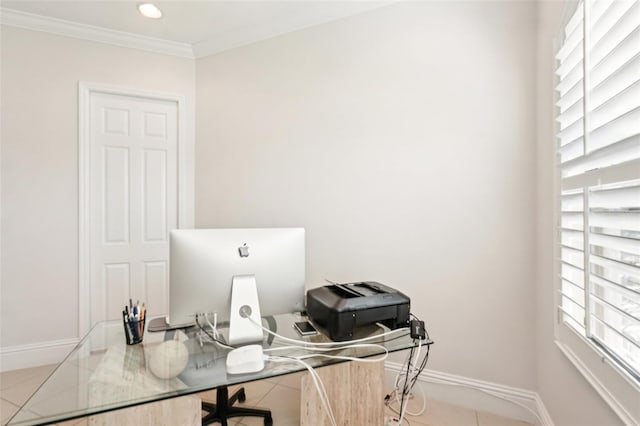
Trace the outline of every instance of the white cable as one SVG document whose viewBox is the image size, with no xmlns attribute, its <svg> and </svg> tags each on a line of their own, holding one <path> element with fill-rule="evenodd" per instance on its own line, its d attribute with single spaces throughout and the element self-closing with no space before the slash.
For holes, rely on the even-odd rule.
<svg viewBox="0 0 640 426">
<path fill-rule="evenodd" d="M 313 347 L 298 345 L 287 346 L 266 348 L 263 349 L 263 352 L 270 352 L 295 349 L 310 351 L 323 352 L 328 352 L 346 349 L 370 348 L 381 349 L 385 350 L 384 346 L 377 344 L 366 344 L 355 344 L 347 346 L 333 347 L 324 348 L 322 347 Z"/>
<path fill-rule="evenodd" d="M 384 346 L 375 344 L 355 344 L 346 347 L 330 348 L 319 348 L 295 346 L 286 348 L 288 349 L 292 348 L 320 352 L 329 352 L 329 351 L 354 348 L 369 348 L 373 347 L 377 349 L 381 349 L 385 352 L 381 356 L 371 359 L 364 359 L 355 357 L 338 355 L 331 355 L 324 353 L 315 353 L 304 355 L 283 357 L 266 355 L 266 359 L 277 362 L 282 362 L 295 361 L 301 363 L 309 371 L 320 396 L 323 405 L 328 415 L 332 425 L 336 425 L 335 417 L 332 410 L 323 384 L 318 374 L 311 365 L 303 361 L 310 358 L 319 357 L 369 363 L 384 361 L 388 356 L 388 351 Z"/>
<path fill-rule="evenodd" d="M 405 364 L 408 367 L 410 360 L 411 353 L 412 352 L 408 351 L 407 356 L 402 366 L 397 373 L 394 385 L 394 393 L 395 391 L 396 393 L 399 388 L 400 381 L 400 377 L 402 373 L 405 368 Z"/>
<path fill-rule="evenodd" d="M 422 346 L 422 341 L 419 339 L 418 350 L 415 355 L 415 362 L 413 357 L 409 359 L 409 363 L 407 367 L 407 373 L 405 376 L 405 382 L 403 386 L 401 397 L 401 408 L 400 413 L 399 422 L 402 423 L 406 413 L 408 402 L 409 400 L 405 401 L 411 389 L 406 387 L 410 385 L 406 381 L 408 380 L 412 380 L 415 374 L 415 368 L 416 362 L 419 358 Z"/>
<path fill-rule="evenodd" d="M 348 346 L 352 344 L 372 340 L 389 335 L 390 335 L 402 330 L 407 330 L 407 328 L 401 328 L 378 334 L 359 339 L 352 340 L 343 342 L 309 342 L 296 339 L 289 338 L 278 334 L 263 327 L 261 328 L 274 336 L 286 341 L 311 346 L 317 346 L 321 347 L 325 346 L 330 347 L 341 347 Z"/>
<path fill-rule="evenodd" d="M 538 413 L 529 407 L 522 403 L 500 394 L 492 392 L 492 391 L 468 385 L 467 384 L 453 383 L 431 378 L 430 377 L 429 382 L 445 385 L 470 388 L 484 393 L 489 395 L 506 401 L 519 406 L 525 409 L 535 416 L 542 425 L 543 422 Z"/>
<path fill-rule="evenodd" d="M 410 411 L 407 407 L 406 415 L 413 416 L 419 416 L 423 414 L 426 410 L 427 406 L 427 402 L 423 386 L 421 382 L 416 382 L 420 390 L 420 394 L 422 398 L 422 407 L 418 411 L 414 412 Z M 399 395 L 393 395 L 394 400 L 387 401 L 387 406 L 389 410 L 398 415 L 401 415 L 398 409 L 394 408 L 391 404 L 395 403 L 400 404 Z M 396 392 L 394 391 L 392 394 Z"/>
<path fill-rule="evenodd" d="M 217 313 L 214 313 L 214 321 L 212 325 L 210 321 L 209 322 L 208 314 L 205 314 L 205 319 L 212 330 L 213 335 L 215 338 L 214 343 L 223 348 L 228 349 L 232 349 L 230 350 L 236 349 L 235 347 L 222 343 L 222 337 L 220 333 L 218 332 L 217 327 Z"/>
<path fill-rule="evenodd" d="M 207 333 L 202 330 L 199 330 L 198 335 L 200 342 L 200 346 L 202 346 L 203 342 L 215 344 L 223 348 L 232 350 L 236 348 L 223 343 L 220 340 L 220 335 L 217 330 L 217 314 L 214 313 L 214 322 L 213 324 L 209 321 L 208 314 L 202 314 L 211 330 L 212 336 L 208 335 Z M 196 319 L 197 325 L 200 325 L 198 321 L 198 315 L 196 315 Z"/>
<path fill-rule="evenodd" d="M 350 345 L 356 343 L 372 340 L 392 334 L 394 334 L 399 331 L 405 331 L 409 329 L 405 327 L 396 329 L 390 331 L 359 339 L 352 340 L 343 342 L 309 342 L 297 339 L 289 338 L 278 334 L 263 326 L 259 323 L 249 316 L 247 316 L 247 320 L 248 319 L 268 333 L 276 337 L 288 342 L 305 345 L 312 346 L 329 346 L 333 347 Z"/>
<path fill-rule="evenodd" d="M 338 426 L 334 416 L 331 406 L 329 402 L 327 393 L 323 383 L 317 372 L 307 363 L 300 359 L 292 357 L 267 356 L 268 360 L 276 362 L 286 362 L 295 361 L 301 364 L 308 370 L 320 397 L 323 406 L 329 418 L 329 420 L 333 426 Z"/>
<path fill-rule="evenodd" d="M 217 329 L 217 313 L 214 313 L 214 323 L 212 324 L 208 318 L 208 314 L 204 314 L 205 320 L 210 328 L 215 339 L 219 339 L 219 335 Z"/>
<path fill-rule="evenodd" d="M 288 357 L 265 355 L 266 359 L 275 362 L 283 362 L 294 361 L 302 364 L 309 372 L 319 393 L 322 403 L 329 417 L 330 422 L 333 426 L 337 426 L 333 412 L 329 403 L 325 388 L 317 372 L 304 359 L 319 357 L 369 363 L 381 362 L 387 359 L 389 353 L 386 347 L 376 344 L 358 344 L 362 342 L 373 340 L 405 330 L 408 328 L 399 328 L 390 331 L 359 339 L 343 342 L 310 342 L 286 337 L 274 332 L 255 321 L 250 316 L 246 316 L 250 321 L 261 328 L 264 331 L 282 340 L 297 344 L 293 346 L 274 348 L 265 348 L 263 352 L 291 349 L 296 349 L 320 352 L 327 352 L 337 350 L 357 348 L 374 348 L 383 350 L 385 354 L 373 359 L 366 359 L 348 356 L 336 355 L 330 355 L 323 353 L 310 354 L 293 357 Z M 205 316 L 210 326 L 213 327 Z M 216 335 L 217 331 L 213 334 Z"/>
<path fill-rule="evenodd" d="M 388 355 L 388 350 L 382 346 L 379 347 L 384 350 L 384 354 L 379 357 L 375 358 L 361 358 L 348 356 L 334 355 L 330 355 L 322 353 L 304 355 L 295 357 L 298 359 L 307 359 L 316 357 L 320 357 L 332 359 L 337 359 L 357 362 L 368 363 L 372 363 L 381 362 L 387 359 Z"/>
<path fill-rule="evenodd" d="M 438 384 L 451 386 L 468 388 L 482 392 L 496 398 L 504 400 L 525 409 L 535 416 L 540 423 L 543 423 L 538 413 L 529 407 L 522 403 L 500 394 L 484 389 L 472 386 L 467 384 L 453 383 L 432 378 L 430 378 L 427 382 Z M 426 408 L 426 399 L 420 382 L 418 382 L 423 394 L 424 402 L 423 407 L 418 413 L 414 414 L 407 411 L 406 414 L 412 415 L 421 415 Z M 399 411 L 388 405 L 388 408 L 396 414 L 400 414 Z M 399 404 L 399 400 L 396 394 L 395 402 Z M 396 390 L 392 391 L 396 393 Z"/>
<path fill-rule="evenodd" d="M 405 398 L 407 398 L 410 391 L 411 390 L 407 388 L 408 386 L 407 380 L 411 380 L 414 375 L 414 370 L 411 366 L 415 365 L 414 357 L 410 357 L 408 361 L 407 368 L 407 372 L 405 376 L 405 380 L 403 384 L 402 391 L 400 398 L 400 405 L 399 422 L 402 423 L 406 413 L 408 402 L 407 400 L 405 404 Z M 415 356 L 415 354 L 412 350 L 411 354 Z M 419 341 L 419 345 L 421 345 L 421 341 Z M 396 395 L 397 398 L 397 392 Z"/>
<path fill-rule="evenodd" d="M 426 411 L 427 405 L 427 401 L 422 383 L 420 382 L 416 382 L 420 390 L 420 395 L 422 399 L 422 404 L 421 408 L 417 411 L 409 411 L 408 406 L 406 410 L 406 414 L 412 416 L 418 416 L 422 415 Z M 391 404 L 395 403 L 400 405 L 400 398 L 396 391 L 394 390 L 389 397 L 394 399 L 387 401 L 387 407 L 393 412 L 398 415 L 400 415 L 399 409 L 394 408 Z"/>
<path fill-rule="evenodd" d="M 416 379 L 416 376 L 419 372 L 419 365 L 422 347 L 422 341 L 418 341 L 418 351 L 413 353 L 411 358 L 412 352 L 408 352 L 406 358 L 395 379 L 394 388 L 387 398 L 386 404 L 391 411 L 400 416 L 403 421 L 405 420 L 404 415 L 418 416 L 424 413 L 427 405 L 424 391 L 420 382 L 416 382 L 420 388 L 422 399 L 422 407 L 416 412 L 409 411 L 408 406 L 408 402 L 404 405 L 401 400 L 410 393 L 411 389 L 408 389 L 409 384 Z M 396 403 L 403 408 L 403 413 L 393 407 L 392 403 Z"/>
<path fill-rule="evenodd" d="M 438 379 L 430 378 L 427 382 L 444 385 L 469 388 L 482 392 L 493 397 L 501 399 L 523 408 L 532 414 L 541 424 L 543 423 L 541 418 L 537 412 L 526 405 L 516 400 L 514 400 L 506 396 L 484 389 L 465 384 L 455 383 L 444 381 Z M 397 393 L 400 388 L 400 378 L 404 369 L 405 364 L 410 361 L 409 358 L 410 354 L 408 354 L 407 359 L 397 374 L 395 384 L 395 388 L 392 392 L 392 397 L 395 396 L 395 402 L 400 403 Z M 421 388 L 423 400 L 423 408 L 417 413 L 412 413 L 406 410 L 405 414 L 412 415 L 421 415 L 426 408 L 426 398 L 420 382 L 417 382 Z M 399 411 L 388 405 L 389 409 L 400 416 Z"/>
</svg>

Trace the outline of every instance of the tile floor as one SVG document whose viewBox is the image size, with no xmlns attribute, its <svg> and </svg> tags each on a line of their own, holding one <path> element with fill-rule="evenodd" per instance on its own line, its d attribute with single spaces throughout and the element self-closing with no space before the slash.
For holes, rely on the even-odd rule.
<svg viewBox="0 0 640 426">
<path fill-rule="evenodd" d="M 267 407 L 271 408 L 275 426 L 294 426 L 299 424 L 300 410 L 300 373 L 251 383 L 245 385 L 247 399 L 244 404 L 250 406 Z M 408 416 L 405 425 L 416 426 L 527 426 L 531 424 L 497 416 L 492 414 L 468 409 L 433 400 L 427 402 L 427 409 L 422 416 Z M 0 415 L 1 425 L 5 425 L 10 418 L 48 376 L 53 370 L 54 366 L 45 366 L 35 368 L 5 372 L 0 374 Z M 258 426 L 263 424 L 261 418 L 238 418 L 229 423 L 234 426 Z M 84 419 L 63 422 L 60 426 L 86 426 L 88 422 Z M 200 394 L 203 399 L 215 401 L 215 390 Z M 236 389 L 230 387 L 230 393 Z M 387 414 L 393 414 L 387 409 Z"/>
</svg>

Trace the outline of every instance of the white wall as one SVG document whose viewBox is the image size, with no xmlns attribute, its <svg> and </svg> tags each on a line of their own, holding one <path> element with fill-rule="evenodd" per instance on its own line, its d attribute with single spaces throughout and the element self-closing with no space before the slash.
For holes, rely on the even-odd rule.
<svg viewBox="0 0 640 426">
<path fill-rule="evenodd" d="M 535 283 L 537 291 L 537 332 L 536 347 L 537 381 L 538 391 L 542 398 L 556 425 L 612 425 L 623 424 L 616 415 L 557 347 L 554 342 L 554 296 L 557 284 L 553 271 L 554 257 L 554 197 L 555 155 L 554 116 L 554 58 L 559 41 L 554 38 L 560 36 L 564 18 L 571 9 L 573 2 L 557 1 L 540 1 L 538 9 L 538 88 L 537 185 L 537 212 L 538 228 L 536 245 L 537 271 Z"/>
<path fill-rule="evenodd" d="M 528 389 L 535 389 L 535 293 L 533 283 L 535 211 L 535 32 L 536 10 L 534 2 L 406 2 L 197 60 L 196 225 L 201 227 L 302 226 L 307 229 L 308 287 L 322 286 L 324 277 L 335 281 L 376 280 L 404 291 L 412 298 L 412 311 L 424 319 L 435 342 L 429 368 Z"/>
<path fill-rule="evenodd" d="M 76 338 L 78 334 L 78 85 L 80 80 L 150 91 L 181 94 L 187 98 L 189 138 L 193 138 L 194 112 L 195 64 L 193 60 L 173 57 L 9 27 L 2 26 L 1 50 L 2 117 L 1 193 L 2 199 L 1 258 L 1 349 Z"/>
</svg>

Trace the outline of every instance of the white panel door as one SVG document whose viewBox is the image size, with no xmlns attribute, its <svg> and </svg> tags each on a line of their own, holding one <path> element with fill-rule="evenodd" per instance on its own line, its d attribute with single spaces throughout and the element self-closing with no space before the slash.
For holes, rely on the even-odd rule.
<svg viewBox="0 0 640 426">
<path fill-rule="evenodd" d="M 159 315 L 168 313 L 169 242 L 168 231 L 177 227 L 177 169 L 178 107 L 177 102 L 93 92 L 90 96 L 90 145 L 91 169 L 90 173 L 91 281 L 91 327 L 100 320 L 121 318 L 122 309 L 129 299 L 145 301 L 150 315 Z"/>
</svg>

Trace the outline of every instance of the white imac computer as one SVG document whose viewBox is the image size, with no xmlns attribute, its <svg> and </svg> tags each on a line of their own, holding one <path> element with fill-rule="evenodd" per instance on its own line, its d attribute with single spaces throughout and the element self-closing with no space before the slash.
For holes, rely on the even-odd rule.
<svg viewBox="0 0 640 426">
<path fill-rule="evenodd" d="M 217 314 L 218 323 L 230 321 L 229 343 L 239 345 L 262 341 L 261 316 L 304 311 L 305 277 L 305 230 L 301 228 L 250 228 L 246 229 L 181 229 L 170 231 L 170 292 L 168 325 L 174 327 L 194 324 L 196 313 Z"/>
</svg>

